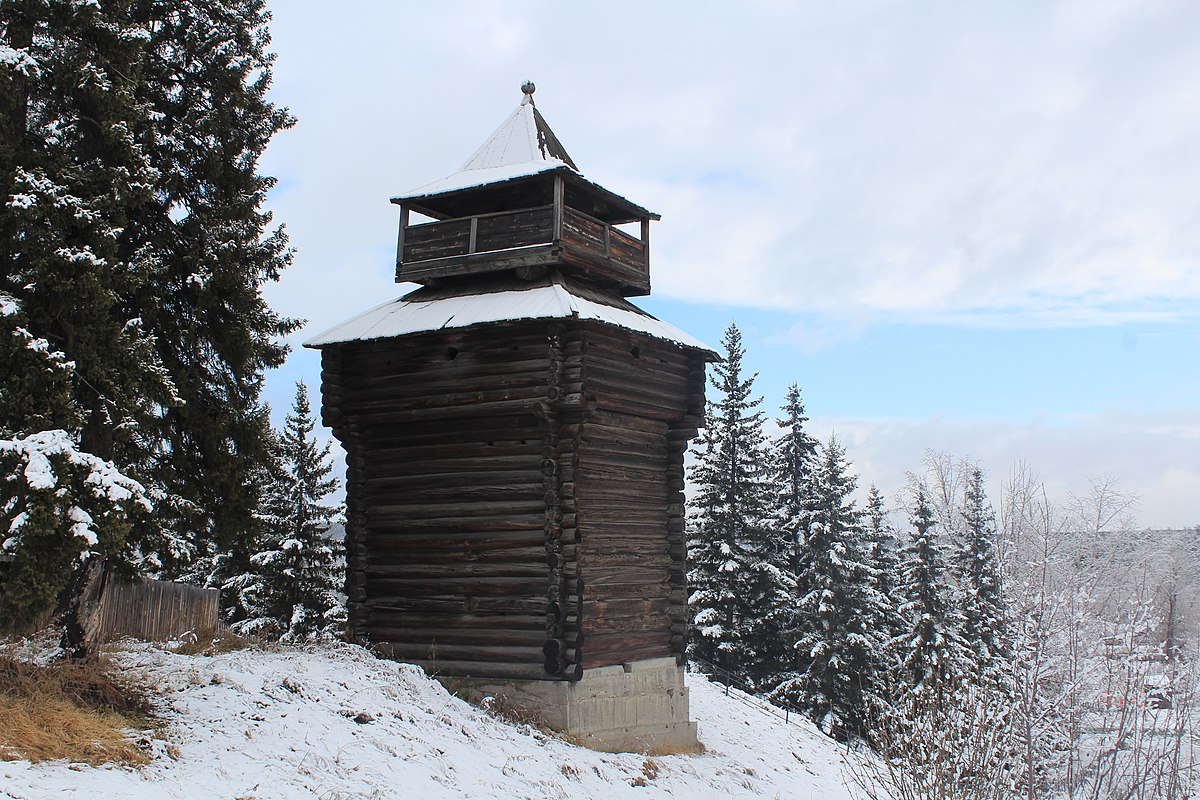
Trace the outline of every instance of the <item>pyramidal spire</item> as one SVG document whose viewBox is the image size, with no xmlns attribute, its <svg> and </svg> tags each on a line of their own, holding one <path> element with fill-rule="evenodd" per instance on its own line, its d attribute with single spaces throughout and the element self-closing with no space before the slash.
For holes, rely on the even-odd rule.
<svg viewBox="0 0 1200 800">
<path fill-rule="evenodd" d="M 465 163 L 460 171 L 486 169 L 530 163 L 549 162 L 566 165 L 578 171 L 577 167 L 536 107 L 533 96 L 537 86 L 531 81 L 527 81 L 522 85 L 523 99 L 518 107 Z"/>
<path fill-rule="evenodd" d="M 526 81 L 522 86 L 523 97 L 521 103 L 484 142 L 457 172 L 447 177 L 412 190 L 403 196 L 409 197 L 433 194 L 506 180 L 565 166 L 577 172 L 578 168 L 536 107 L 533 97 L 536 87 L 532 81 Z"/>
</svg>

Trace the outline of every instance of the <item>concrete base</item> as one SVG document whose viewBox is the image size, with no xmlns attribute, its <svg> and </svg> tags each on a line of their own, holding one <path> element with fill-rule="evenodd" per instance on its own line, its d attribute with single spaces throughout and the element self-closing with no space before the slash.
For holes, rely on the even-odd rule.
<svg viewBox="0 0 1200 800">
<path fill-rule="evenodd" d="M 689 721 L 688 691 L 684 684 L 684 671 L 672 656 L 588 669 L 578 682 L 548 681 L 508 681 L 478 678 L 445 678 L 440 680 L 452 690 L 479 699 L 490 696 L 502 707 L 520 709 L 524 718 L 533 719 L 587 747 L 601 751 L 659 753 L 694 751 L 699 749 L 695 722 Z"/>
</svg>

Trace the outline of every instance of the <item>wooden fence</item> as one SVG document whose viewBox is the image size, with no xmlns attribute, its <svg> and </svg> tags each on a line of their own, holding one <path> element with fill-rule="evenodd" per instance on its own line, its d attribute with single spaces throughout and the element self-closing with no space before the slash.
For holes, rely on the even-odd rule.
<svg viewBox="0 0 1200 800">
<path fill-rule="evenodd" d="M 190 631 L 202 637 L 214 635 L 218 626 L 219 589 L 201 588 L 185 584 L 144 578 L 128 583 L 115 576 L 111 576 L 105 585 L 99 605 L 99 623 L 96 637 L 101 642 L 127 636 L 152 641 L 172 639 Z"/>
</svg>

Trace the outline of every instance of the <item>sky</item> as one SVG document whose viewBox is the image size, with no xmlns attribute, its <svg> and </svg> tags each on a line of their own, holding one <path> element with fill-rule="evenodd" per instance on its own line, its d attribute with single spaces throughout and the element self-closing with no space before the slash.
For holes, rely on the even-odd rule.
<svg viewBox="0 0 1200 800">
<path fill-rule="evenodd" d="M 663 215 L 652 227 L 652 295 L 637 304 L 717 348 L 729 323 L 740 326 L 763 409 L 775 416 L 790 382 L 800 385 L 817 438 L 838 437 L 864 485 L 892 494 L 931 449 L 971 460 L 984 468 L 994 503 L 1017 462 L 1030 466 L 1062 504 L 1105 474 L 1138 498 L 1137 521 L 1147 527 L 1182 527 L 1200 523 L 1200 3 L 1151 0 L 974 4 L 950 2 L 551 3 L 547 2 L 339 3 L 273 0 L 274 98 L 299 120 L 274 139 L 259 166 L 278 180 L 268 206 L 290 235 L 296 261 L 266 295 L 279 312 L 308 320 L 285 367 L 268 376 L 266 396 L 281 419 L 301 378 L 314 390 L 320 383 L 319 356 L 300 343 L 350 316 L 414 288 L 393 284 L 398 211 L 389 197 L 455 172 L 520 102 L 522 81 L 537 82 L 536 104 L 585 176 Z"/>
</svg>

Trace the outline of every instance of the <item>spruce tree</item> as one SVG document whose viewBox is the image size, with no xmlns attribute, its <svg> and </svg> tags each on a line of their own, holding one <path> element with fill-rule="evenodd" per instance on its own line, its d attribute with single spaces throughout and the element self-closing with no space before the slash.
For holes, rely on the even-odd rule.
<svg viewBox="0 0 1200 800">
<path fill-rule="evenodd" d="M 118 567 L 155 569 L 162 557 L 187 555 L 172 529 L 157 526 L 147 507 L 163 494 L 148 479 L 148 465 L 159 446 L 152 432 L 161 409 L 177 402 L 174 380 L 164 369 L 135 297 L 155 284 L 149 257 L 137 244 L 136 220 L 152 202 L 158 173 L 145 135 L 155 124 L 155 111 L 137 96 L 143 77 L 145 28 L 130 18 L 125 7 L 58 2 L 26 3 L 0 2 L 0 188 L 0 301 L 8 311 L 0 317 L 0 350 L 4 350 L 0 435 L 7 443 L 0 492 L 0 528 L 11 532 L 6 549 L 16 565 L 0 589 L 4 622 L 29 621 L 53 601 L 84 553 L 105 556 Z M 100 499 L 92 475 L 106 474 L 131 497 Z M 49 468 L 29 470 L 30 459 Z"/>
<path fill-rule="evenodd" d="M 813 464 L 819 443 L 807 433 L 803 424 L 808 421 L 798 385 L 794 383 L 789 386 L 784 404 L 781 408 L 784 416 L 776 421 L 781 431 L 774 444 L 773 461 L 773 476 L 775 499 L 773 513 L 773 523 L 784 535 L 781 539 L 786 548 L 785 556 L 792 572 L 797 570 L 796 558 L 802 514 Z"/>
<path fill-rule="evenodd" d="M 153 201 L 139 221 L 137 245 L 153 265 L 153 283 L 135 299 L 165 369 L 174 377 L 180 402 L 164 406 L 154 473 L 171 502 L 159 509 L 166 523 L 196 535 L 209 554 L 244 548 L 255 532 L 245 526 L 260 503 L 254 473 L 269 457 L 270 424 L 261 397 L 264 371 L 282 364 L 288 350 L 279 338 L 298 328 L 298 321 L 279 317 L 266 303 L 261 289 L 278 278 L 292 258 L 283 229 L 271 227 L 271 213 L 262 210 L 275 179 L 260 174 L 258 162 L 272 136 L 294 124 L 292 117 L 267 99 L 273 66 L 265 0 L 157 0 L 134 9 L 146 27 L 145 78 L 138 86 L 138 97 L 157 112 L 155 128 L 145 132 L 151 160 L 158 172 Z"/>
<path fill-rule="evenodd" d="M 899 608 L 901 601 L 898 595 L 900 580 L 899 554 L 895 532 L 886 517 L 883 497 L 873 484 L 869 489 L 864 516 L 864 539 L 868 560 L 873 570 L 873 586 L 880 600 L 880 616 L 871 622 L 873 630 L 880 643 L 886 643 L 902 633 L 903 626 Z M 891 668 L 885 661 L 886 647 L 879 647 L 875 650 L 881 658 L 880 670 Z"/>
<path fill-rule="evenodd" d="M 305 384 L 301 381 L 297 385 L 293 409 L 279 438 L 280 468 L 268 497 L 266 525 L 267 534 L 261 550 L 251 556 L 251 571 L 226 580 L 225 588 L 245 610 L 246 618 L 234 625 L 238 630 L 290 641 L 300 641 L 336 631 L 345 618 L 344 595 L 340 592 L 345 575 L 336 544 L 328 539 L 328 532 L 344 509 L 325 500 L 336 490 L 338 481 L 331 477 L 330 444 L 318 445 L 314 435 L 315 425 Z"/>
<path fill-rule="evenodd" d="M 286 351 L 275 339 L 296 326 L 272 313 L 261 296 L 263 283 L 275 279 L 290 257 L 284 236 L 260 209 L 272 180 L 258 174 L 257 161 L 270 138 L 292 120 L 264 98 L 272 73 L 262 0 L 158 0 L 129 4 L 0 0 L 0 277 L 0 301 L 13 312 L 0 315 L 0 350 L 17 353 L 3 364 L 0 437 L 9 442 L 53 440 L 61 451 L 61 431 L 80 462 L 105 464 L 143 488 L 153 514 L 137 503 L 92 516 L 97 544 L 86 548 L 122 568 L 172 574 L 192 557 L 197 542 L 210 554 L 242 538 L 258 500 L 249 476 L 266 455 L 269 427 L 259 398 L 263 369 L 280 364 Z M 0 482 L 0 526 L 39 525 L 15 542 L 62 542 L 56 556 L 16 556 L 41 588 L 32 593 L 6 579 L 3 600 L 43 607 L 65 583 L 79 539 L 70 535 L 70 511 L 21 516 L 31 495 L 8 471 Z M 52 373 L 28 367 L 30 347 L 61 354 Z"/>
<path fill-rule="evenodd" d="M 856 485 L 841 447 L 833 436 L 822 449 L 804 506 L 798 555 L 797 590 L 800 594 L 794 649 L 798 670 L 777 688 L 776 695 L 801 708 L 829 734 L 842 737 L 861 732 L 874 679 L 872 651 L 876 643 L 870 622 L 880 616 L 880 600 L 871 584 L 875 577 L 864 548 L 861 514 L 851 497 Z"/>
<path fill-rule="evenodd" d="M 697 441 L 693 479 L 696 489 L 689 541 L 689 603 L 692 613 L 691 644 L 694 655 L 725 669 L 756 687 L 772 683 L 784 654 L 781 643 L 791 598 L 790 578 L 776 531 L 768 524 L 770 493 L 768 450 L 762 428 L 761 398 L 752 398 L 754 375 L 743 377 L 744 352 L 739 329 L 731 323 L 722 340 L 726 357 L 715 366 L 714 386 L 721 398 L 709 404 L 705 430 Z"/>
<path fill-rule="evenodd" d="M 955 541 L 954 562 L 959 579 L 958 606 L 961 638 L 980 678 L 995 673 L 1008 658 L 1010 651 L 1006 627 L 999 560 L 996 550 L 996 529 L 994 513 L 987 502 L 983 473 L 977 466 L 968 475 L 961 513 L 962 527 L 961 538 Z"/>
<path fill-rule="evenodd" d="M 939 693 L 956 678 L 961 665 L 961 645 L 952 622 L 948 587 L 945 581 L 945 563 L 936 529 L 935 515 L 923 485 L 917 485 L 911 519 L 912 530 L 902 553 L 902 592 L 904 600 L 900 608 L 907 629 L 894 643 L 897 648 L 901 672 L 898 678 L 898 685 L 929 693 Z"/>
</svg>

